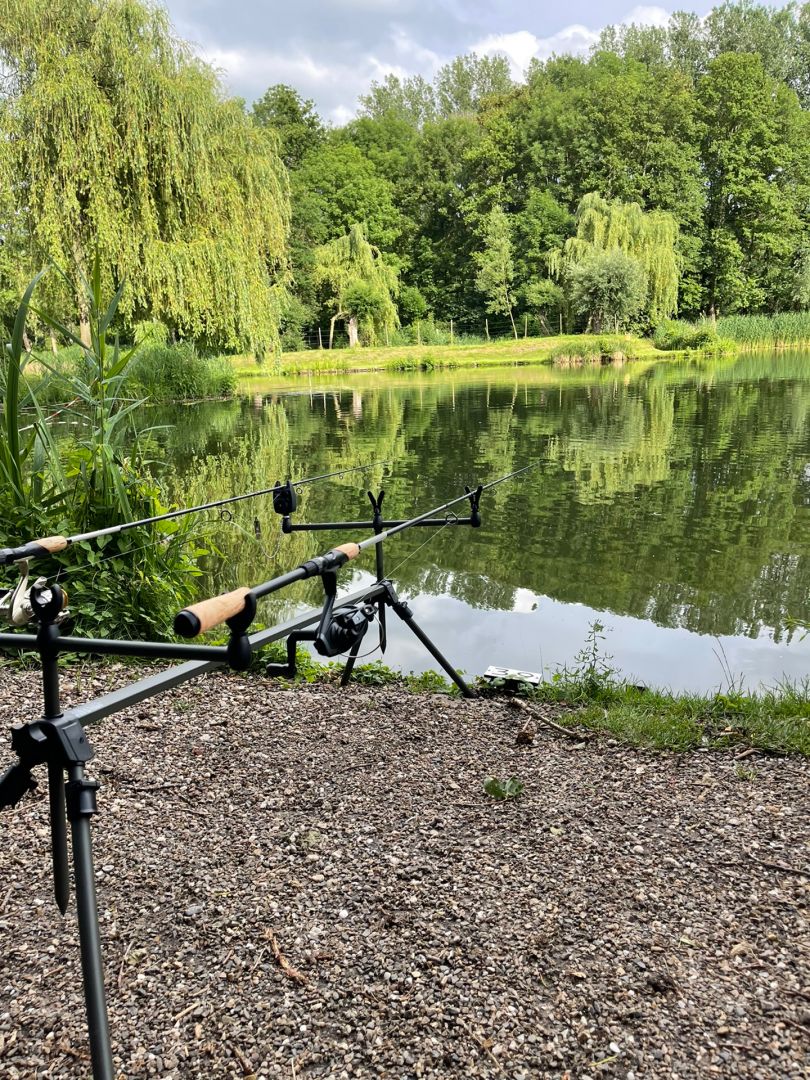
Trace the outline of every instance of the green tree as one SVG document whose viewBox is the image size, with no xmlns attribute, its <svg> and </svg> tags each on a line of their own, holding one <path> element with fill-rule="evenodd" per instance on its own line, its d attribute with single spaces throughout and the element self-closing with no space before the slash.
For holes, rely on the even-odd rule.
<svg viewBox="0 0 810 1080">
<path fill-rule="evenodd" d="M 712 62 L 697 91 L 703 127 L 702 152 L 706 186 L 706 234 L 704 264 L 705 303 L 711 311 L 755 310 L 789 305 L 793 263 L 807 233 L 806 210 L 810 196 L 810 123 L 794 92 L 767 75 L 759 58 L 752 55 L 726 53 Z"/>
<path fill-rule="evenodd" d="M 617 248 L 609 250 L 591 254 L 571 268 L 569 274 L 572 305 L 577 313 L 587 315 L 594 331 L 599 332 L 605 329 L 618 332 L 631 320 L 639 315 L 643 309 L 647 298 L 647 279 L 640 261 Z"/>
<path fill-rule="evenodd" d="M 552 270 L 559 276 L 570 279 L 573 268 L 597 255 L 618 251 L 637 261 L 646 279 L 647 310 L 651 321 L 656 323 L 674 313 L 677 307 L 679 264 L 676 248 L 678 227 L 671 215 L 658 211 L 644 212 L 638 204 L 609 203 L 596 193 L 590 193 L 581 200 L 577 209 L 577 231 L 551 259 Z"/>
<path fill-rule="evenodd" d="M 404 79 L 389 73 L 381 84 L 373 80 L 368 94 L 360 96 L 361 116 L 379 121 L 384 118 L 401 120 L 416 128 L 429 121 L 435 120 L 437 113 L 436 95 L 433 86 L 419 75 Z"/>
<path fill-rule="evenodd" d="M 469 54 L 457 57 L 439 70 L 435 80 L 435 90 L 439 116 L 447 117 L 474 113 L 488 95 L 506 93 L 513 85 L 508 61 L 503 55 L 485 56 Z"/>
<path fill-rule="evenodd" d="M 289 170 L 298 168 L 306 154 L 318 146 L 323 141 L 325 133 L 323 124 L 311 100 L 306 100 L 292 87 L 282 84 L 275 84 L 253 105 L 252 114 L 254 121 L 261 127 L 271 128 L 279 137 L 281 159 Z"/>
<path fill-rule="evenodd" d="M 358 147 L 333 135 L 307 155 L 299 168 L 291 174 L 293 209 L 290 249 L 294 288 L 302 306 L 298 315 L 300 326 L 316 321 L 319 309 L 315 251 L 320 247 L 348 233 L 353 223 L 362 222 L 369 242 L 383 250 L 390 252 L 400 233 L 401 219 L 394 202 L 393 185 L 378 172 L 374 165 Z"/>
<path fill-rule="evenodd" d="M 474 180 L 469 164 L 470 152 L 480 138 L 480 128 L 473 117 L 456 117 L 425 125 L 413 152 L 410 168 L 397 190 L 397 199 L 406 224 L 405 243 L 400 251 L 406 265 L 404 277 L 407 283 L 417 286 L 438 318 L 473 319 L 481 303 L 475 285 L 475 265 L 471 255 L 479 243 L 466 212 Z"/>
<path fill-rule="evenodd" d="M 487 219 L 483 239 L 483 250 L 474 254 L 474 259 L 478 269 L 476 277 L 476 286 L 487 299 L 487 312 L 509 315 L 514 337 L 518 338 L 513 315 L 514 297 L 512 291 L 514 276 L 514 267 L 509 219 L 501 207 L 497 206 L 492 209 Z"/>
<path fill-rule="evenodd" d="M 315 281 L 328 290 L 330 308 L 334 311 L 330 324 L 329 347 L 332 347 L 335 322 L 342 320 L 346 323 L 350 347 L 358 346 L 362 337 L 365 343 L 373 343 L 379 334 L 398 325 L 397 313 L 393 298 L 398 292 L 397 271 L 385 262 L 379 249 L 370 244 L 361 225 L 354 223 L 346 234 L 320 247 L 315 253 Z"/>
<path fill-rule="evenodd" d="M 120 313 L 128 323 L 151 317 L 170 324 L 177 333 L 224 347 L 268 348 L 277 342 L 277 313 L 285 276 L 289 202 L 286 179 L 273 136 L 253 126 L 239 102 L 225 99 L 214 73 L 173 37 L 164 10 L 134 0 L 7 0 L 0 16 L 0 70 L 4 71 L 6 92 L 0 112 L 0 180 L 13 192 L 13 215 L 2 225 L 22 278 L 51 260 L 68 270 L 73 278 L 87 277 L 96 251 L 100 257 L 103 290 L 111 292 L 126 278 Z M 82 339 L 89 342 L 89 315 L 81 287 L 72 298 L 53 293 L 59 275 L 50 275 L 46 288 L 60 307 L 73 307 L 78 298 Z"/>
</svg>

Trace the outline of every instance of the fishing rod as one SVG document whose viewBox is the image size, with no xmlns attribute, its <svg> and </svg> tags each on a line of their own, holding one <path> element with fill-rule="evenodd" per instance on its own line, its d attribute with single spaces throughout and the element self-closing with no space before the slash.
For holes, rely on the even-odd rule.
<svg viewBox="0 0 810 1080">
<path fill-rule="evenodd" d="M 356 542 L 347 542 L 307 561 L 293 570 L 253 587 L 242 587 L 224 594 L 198 602 L 180 611 L 174 619 L 174 631 L 182 637 L 193 638 L 211 629 L 224 621 L 228 621 L 231 629 L 243 635 L 255 615 L 257 601 L 295 582 L 332 573 L 368 549 L 465 501 L 469 501 L 476 519 L 481 494 L 536 467 L 541 461 L 536 461 L 495 480 L 464 493 L 440 505 Z"/>
<path fill-rule="evenodd" d="M 229 645 L 112 640 L 61 636 L 58 620 L 66 604 L 62 587 L 42 579 L 31 587 L 29 601 L 37 634 L 0 633 L 0 647 L 39 653 L 42 675 L 43 708 L 41 717 L 12 727 L 11 742 L 17 760 L 0 775 L 0 809 L 16 806 L 37 784 L 33 773 L 44 766 L 47 770 L 54 894 L 60 911 L 64 914 L 71 894 L 67 834 L 70 825 L 82 975 L 94 1080 L 115 1080 L 107 1012 L 90 825 L 97 811 L 96 796 L 99 784 L 84 771 L 95 754 L 84 729 L 100 720 L 225 665 L 244 671 L 255 652 L 286 638 L 288 665 L 268 665 L 268 675 L 294 675 L 296 644 L 302 640 L 313 641 L 317 652 L 330 657 L 349 651 L 341 682 L 344 686 L 377 603 L 391 608 L 449 675 L 466 697 L 476 694 L 414 620 L 408 604 L 397 597 L 390 580 L 380 580 L 336 601 L 337 570 L 363 551 L 468 499 L 473 510 L 468 524 L 481 524 L 477 506 L 483 492 L 529 471 L 538 461 L 458 496 L 432 509 L 355 542 L 344 543 L 290 571 L 252 589 L 242 589 L 193 605 L 176 615 L 175 628 L 182 637 L 194 637 L 227 618 L 230 631 Z M 63 653 L 110 655 L 188 661 L 143 678 L 82 705 L 62 709 L 59 658 Z M 299 579 L 320 576 L 326 593 L 322 608 L 311 609 L 281 624 L 247 635 L 259 599 Z M 280 490 L 285 499 L 291 489 L 289 482 L 268 491 Z M 81 537 L 63 538 L 58 550 Z M 453 524 L 457 519 L 450 513 L 443 524 Z M 23 548 L 22 560 L 33 556 Z"/>
<path fill-rule="evenodd" d="M 114 535 L 133 529 L 211 509 L 216 509 L 236 502 L 269 494 L 273 495 L 274 509 L 277 513 L 288 514 L 297 507 L 296 490 L 304 486 L 322 480 L 369 469 L 388 462 L 379 461 L 354 467 L 342 469 L 297 481 L 276 482 L 273 487 L 229 497 L 192 507 L 179 509 L 131 522 L 126 522 L 69 537 L 55 536 L 40 538 L 17 547 L 0 549 L 0 566 L 24 560 L 40 559 L 57 553 L 77 543 Z"/>
</svg>

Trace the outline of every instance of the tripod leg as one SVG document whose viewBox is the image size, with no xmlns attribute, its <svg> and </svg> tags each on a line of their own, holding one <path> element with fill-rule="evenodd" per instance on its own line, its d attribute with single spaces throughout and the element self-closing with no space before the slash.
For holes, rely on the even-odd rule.
<svg viewBox="0 0 810 1080">
<path fill-rule="evenodd" d="M 432 641 L 414 621 L 409 607 L 405 602 L 396 599 L 391 601 L 391 605 L 398 616 L 409 628 L 432 656 L 433 656 L 456 685 L 465 697 L 474 697 L 477 695 L 470 688 L 459 673 L 444 656 Z"/>
<path fill-rule="evenodd" d="M 347 685 L 354 667 L 360 647 L 363 639 L 359 639 L 352 647 L 345 666 L 341 675 L 340 686 L 344 687 Z"/>
<path fill-rule="evenodd" d="M 71 824 L 82 969 L 94 1080 L 115 1080 L 106 1004 L 90 828 L 90 819 L 96 808 L 95 795 L 97 784 L 85 778 L 83 765 L 70 765 L 67 792 L 68 814 Z"/>
<path fill-rule="evenodd" d="M 64 915 L 68 905 L 70 890 L 67 845 L 67 833 L 65 813 L 65 794 L 64 769 L 61 763 L 51 760 L 48 764 L 48 775 L 52 857 L 55 897 L 60 913 Z"/>
</svg>

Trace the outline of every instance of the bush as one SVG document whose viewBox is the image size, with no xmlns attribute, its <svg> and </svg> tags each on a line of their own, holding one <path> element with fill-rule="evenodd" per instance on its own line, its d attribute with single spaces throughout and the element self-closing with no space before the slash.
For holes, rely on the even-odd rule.
<svg viewBox="0 0 810 1080">
<path fill-rule="evenodd" d="M 655 347 L 665 351 L 707 349 L 717 346 L 719 342 L 718 334 L 714 327 L 707 323 L 692 324 L 684 321 L 674 320 L 665 320 L 655 329 L 654 340 Z"/>
<path fill-rule="evenodd" d="M 159 485 L 148 472 L 146 441 L 134 426 L 133 410 L 142 402 L 133 401 L 127 386 L 133 357 L 107 341 L 105 330 L 114 320 L 118 297 L 104 310 L 97 262 L 85 299 L 93 331 L 91 347 L 65 350 L 64 368 L 53 371 L 39 384 L 49 388 L 60 380 L 63 394 L 75 403 L 69 436 L 55 439 L 53 417 L 45 414 L 36 387 L 24 391 L 25 371 L 23 331 L 31 297 L 39 277 L 34 279 L 24 297 L 2 373 L 0 423 L 0 473 L 7 479 L 0 487 L 0 546 L 15 545 L 33 536 L 83 533 L 165 512 Z M 167 613 L 184 605 L 191 598 L 197 555 L 206 553 L 197 544 L 197 522 L 186 519 L 167 521 L 135 531 L 72 544 L 57 560 L 39 563 L 36 571 L 56 571 L 69 579 L 70 604 L 81 630 L 92 634 L 125 636 L 163 632 Z M 59 330 L 61 321 L 40 310 L 40 319 Z"/>
<path fill-rule="evenodd" d="M 211 357 L 201 356 L 192 343 L 183 343 L 176 345 L 159 345 L 145 346 L 135 357 L 130 367 L 128 381 L 133 391 L 144 395 L 155 401 L 185 400 L 232 396 L 236 385 L 236 377 L 229 359 L 223 356 Z"/>
<path fill-rule="evenodd" d="M 569 273 L 572 306 L 577 313 L 589 317 L 597 330 L 607 329 L 618 332 L 642 312 L 647 299 L 647 281 L 645 272 L 639 261 L 620 250 L 616 249 L 593 255 L 572 267 Z"/>
</svg>

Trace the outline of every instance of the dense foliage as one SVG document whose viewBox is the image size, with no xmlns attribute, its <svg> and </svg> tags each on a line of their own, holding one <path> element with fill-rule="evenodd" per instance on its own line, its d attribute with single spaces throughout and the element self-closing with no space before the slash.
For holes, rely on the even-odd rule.
<svg viewBox="0 0 810 1080">
<path fill-rule="evenodd" d="M 225 99 L 214 73 L 173 37 L 165 11 L 138 0 L 7 0 L 0 14 L 0 228 L 3 242 L 0 269 L 0 298 L 19 295 L 21 282 L 52 260 L 78 282 L 99 253 L 104 290 L 112 293 L 125 278 L 128 284 L 117 317 L 125 328 L 144 318 L 159 318 L 178 335 L 221 348 L 271 349 L 277 340 L 282 288 L 285 278 L 289 203 L 286 172 L 279 160 L 275 135 L 250 122 L 240 102 Z M 56 274 L 42 283 L 53 305 L 64 311 L 78 306 L 83 343 L 89 345 L 89 317 L 80 283 L 70 291 Z"/>
<path fill-rule="evenodd" d="M 30 387 L 26 370 L 32 358 L 23 348 L 25 326 L 36 287 L 45 280 L 42 273 L 31 282 L 15 315 L 11 339 L 0 364 L 0 546 L 12 546 L 39 536 L 71 535 L 163 513 L 162 490 L 152 473 L 153 431 L 136 427 L 135 412 L 145 403 L 127 392 L 136 349 L 123 350 L 109 341 L 107 332 L 122 296 L 119 291 L 108 305 L 102 304 L 101 263 L 97 257 L 82 297 L 91 342 L 86 347 L 61 320 L 40 309 L 42 322 L 71 341 L 81 354 L 72 371 L 56 375 L 68 392 L 69 404 L 45 411 L 41 384 Z M 37 563 L 37 572 L 52 573 L 68 588 L 71 610 L 85 632 L 125 637 L 168 632 L 171 613 L 190 599 L 198 571 L 195 558 L 205 553 L 197 541 L 195 521 L 178 518 L 138 530 L 74 544 L 52 565 Z"/>
<path fill-rule="evenodd" d="M 225 97 L 214 73 L 173 36 L 165 11 L 150 0 L 8 0 L 0 14 L 0 313 L 13 312 L 26 279 L 51 260 L 77 281 L 99 251 L 105 291 L 128 281 L 117 320 L 125 334 L 143 320 L 161 320 L 173 335 L 209 349 L 253 351 L 326 343 L 332 323 L 342 343 L 392 339 L 398 321 L 417 342 L 436 333 L 515 334 L 529 323 L 551 332 L 651 330 L 667 318 L 794 312 L 810 307 L 810 3 L 774 10 L 747 0 L 719 5 L 704 19 L 676 12 L 666 28 L 627 26 L 607 28 L 590 56 L 535 60 L 517 81 L 504 57 L 458 56 L 433 78 L 389 76 L 362 96 L 356 119 L 331 127 L 293 87 L 275 84 L 250 108 Z M 374 257 L 374 275 L 337 274 L 338 263 L 362 235 Z M 52 275 L 45 284 L 52 307 L 71 310 L 83 294 Z M 83 339 L 88 341 L 87 312 L 79 308 Z M 632 303 L 612 301 L 630 286 Z"/>
<path fill-rule="evenodd" d="M 810 4 L 776 10 L 744 1 L 719 5 L 706 19 L 677 12 L 666 29 L 629 26 L 607 29 L 590 57 L 533 61 L 523 80 L 514 82 L 503 58 L 463 57 L 444 67 L 433 80 L 389 76 L 362 98 L 360 116 L 338 129 L 317 123 L 312 105 L 289 87 L 272 87 L 256 117 L 277 127 L 291 171 L 293 202 L 292 256 L 299 336 L 317 345 L 317 325 L 328 326 L 326 304 L 313 279 L 312 247 L 345 234 L 352 223 L 362 223 L 387 262 L 400 270 L 401 297 L 421 297 L 422 310 L 412 318 L 400 308 L 403 324 L 427 316 L 481 334 L 485 322 L 507 334 L 525 314 L 543 320 L 550 330 L 595 328 L 598 313 L 574 300 L 572 276 L 555 272 L 555 252 L 572 256 L 596 209 L 627 237 L 607 242 L 643 264 L 647 296 L 634 313 L 612 311 L 608 322 L 643 329 L 669 317 L 794 310 L 810 304 L 810 121 Z"/>
</svg>

